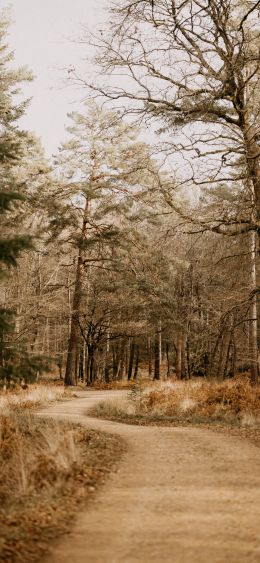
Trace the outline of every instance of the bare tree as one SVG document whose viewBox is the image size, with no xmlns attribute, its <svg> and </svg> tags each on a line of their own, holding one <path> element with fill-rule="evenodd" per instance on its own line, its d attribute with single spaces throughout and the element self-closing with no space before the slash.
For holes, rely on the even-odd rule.
<svg viewBox="0 0 260 563">
<path fill-rule="evenodd" d="M 112 8 L 112 20 L 109 28 L 97 38 L 92 40 L 98 49 L 96 60 L 102 69 L 102 83 L 97 79 L 96 83 L 88 84 L 92 93 L 105 96 L 114 102 L 119 101 L 141 117 L 159 120 L 162 129 L 178 134 L 177 141 L 169 142 L 169 151 L 177 150 L 183 154 L 190 170 L 190 182 L 203 184 L 203 175 L 206 183 L 223 181 L 239 183 L 250 180 L 253 188 L 256 216 L 252 222 L 242 215 L 237 218 L 240 230 L 248 228 L 258 230 L 260 216 L 259 127 L 259 98 L 258 94 L 260 57 L 258 48 L 259 42 L 259 2 L 239 2 L 235 0 L 190 0 L 185 1 L 155 0 L 138 0 L 134 2 L 128 0 Z M 111 77 L 104 84 L 104 72 Z"/>
</svg>

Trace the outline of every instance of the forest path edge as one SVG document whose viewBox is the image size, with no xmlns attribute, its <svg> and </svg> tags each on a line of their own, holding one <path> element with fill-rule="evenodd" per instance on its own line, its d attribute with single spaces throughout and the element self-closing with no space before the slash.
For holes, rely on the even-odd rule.
<svg viewBox="0 0 260 563">
<path fill-rule="evenodd" d="M 70 535 L 57 543 L 47 561 L 51 563 L 67 563 L 73 559 L 74 563 L 100 563 L 104 561 L 111 563 L 144 563 L 148 562 L 205 563 L 209 560 L 213 563 L 255 563 L 260 561 L 259 519 L 260 515 L 260 449 L 244 441 L 209 430 L 191 427 L 139 427 L 88 417 L 86 411 L 102 400 L 126 395 L 125 391 L 85 391 L 76 398 L 40 411 L 39 415 L 56 417 L 84 424 L 93 429 L 119 435 L 127 441 L 128 449 L 118 470 L 97 494 L 89 507 L 80 514 Z"/>
</svg>

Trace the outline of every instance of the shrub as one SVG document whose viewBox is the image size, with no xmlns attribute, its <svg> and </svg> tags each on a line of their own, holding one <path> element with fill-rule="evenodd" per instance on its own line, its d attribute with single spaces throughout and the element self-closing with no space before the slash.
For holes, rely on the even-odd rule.
<svg viewBox="0 0 260 563">
<path fill-rule="evenodd" d="M 245 426 L 256 424 L 260 413 L 260 387 L 252 387 L 247 378 L 242 377 L 231 381 L 219 382 L 192 381 L 184 382 L 161 382 L 145 388 L 138 386 L 134 387 L 128 395 L 128 402 L 123 399 L 114 401 L 112 400 L 104 402 L 94 409 L 96 415 L 101 417 L 122 418 L 130 416 L 153 417 L 162 417 L 184 420 L 188 417 L 192 420 L 206 420 L 210 419 L 232 421 L 238 421 Z"/>
<path fill-rule="evenodd" d="M 207 417 L 231 416 L 241 418 L 242 413 L 249 412 L 256 415 L 260 414 L 260 388 L 251 386 L 248 379 L 239 379 L 231 381 L 218 383 L 206 382 L 184 382 L 181 384 L 177 383 L 170 386 L 162 384 L 156 389 L 149 389 L 144 392 L 139 403 L 139 407 L 141 411 L 151 414 L 156 414 L 160 413 L 170 416 L 180 413 L 191 412 Z"/>
</svg>

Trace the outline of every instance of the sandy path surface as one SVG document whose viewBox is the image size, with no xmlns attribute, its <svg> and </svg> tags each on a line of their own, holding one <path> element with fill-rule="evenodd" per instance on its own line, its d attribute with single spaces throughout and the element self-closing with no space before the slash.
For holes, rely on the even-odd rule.
<svg viewBox="0 0 260 563">
<path fill-rule="evenodd" d="M 104 398 L 118 396 L 122 392 L 106 391 L 86 391 L 83 397 L 55 405 L 40 413 L 82 422 L 89 427 L 119 435 L 127 441 L 128 450 L 120 464 L 118 472 L 113 475 L 99 492 L 84 513 L 80 514 L 71 533 L 54 547 L 53 555 L 48 558 L 48 563 L 165 563 L 260 563 L 260 449 L 244 441 L 208 430 L 189 427 L 164 428 L 133 426 L 99 420 L 84 416 L 85 410 Z"/>
</svg>

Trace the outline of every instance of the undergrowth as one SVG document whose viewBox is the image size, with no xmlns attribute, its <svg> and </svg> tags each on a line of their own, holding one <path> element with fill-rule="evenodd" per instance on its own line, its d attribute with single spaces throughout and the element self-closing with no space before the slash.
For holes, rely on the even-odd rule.
<svg viewBox="0 0 260 563">
<path fill-rule="evenodd" d="M 129 392 L 127 400 L 118 398 L 114 401 L 101 402 L 95 409 L 95 415 L 110 418 L 126 418 L 132 421 L 135 417 L 144 420 L 158 420 L 199 422 L 214 421 L 233 423 L 250 426 L 259 424 L 260 410 L 260 387 L 252 387 L 247 378 L 239 378 L 231 381 L 219 382 L 194 381 L 180 382 L 176 381 L 170 382 L 162 382 L 147 388 L 136 386 Z"/>
<path fill-rule="evenodd" d="M 71 391 L 63 388 L 63 386 L 43 384 L 34 384 L 36 385 L 31 385 L 26 389 L 19 388 L 14 391 L 0 392 L 0 414 L 6 414 L 10 411 L 24 409 L 30 409 L 59 400 L 66 398 L 67 396 L 71 396 Z"/>
<path fill-rule="evenodd" d="M 16 409 L 0 415 L 0 563 L 28 563 L 42 561 L 48 551 L 50 540 L 58 537 L 70 529 L 73 516 L 87 499 L 92 496 L 97 486 L 113 468 L 123 449 L 120 439 L 68 423 L 63 423 L 50 419 L 43 419 L 27 411 Z"/>
</svg>

